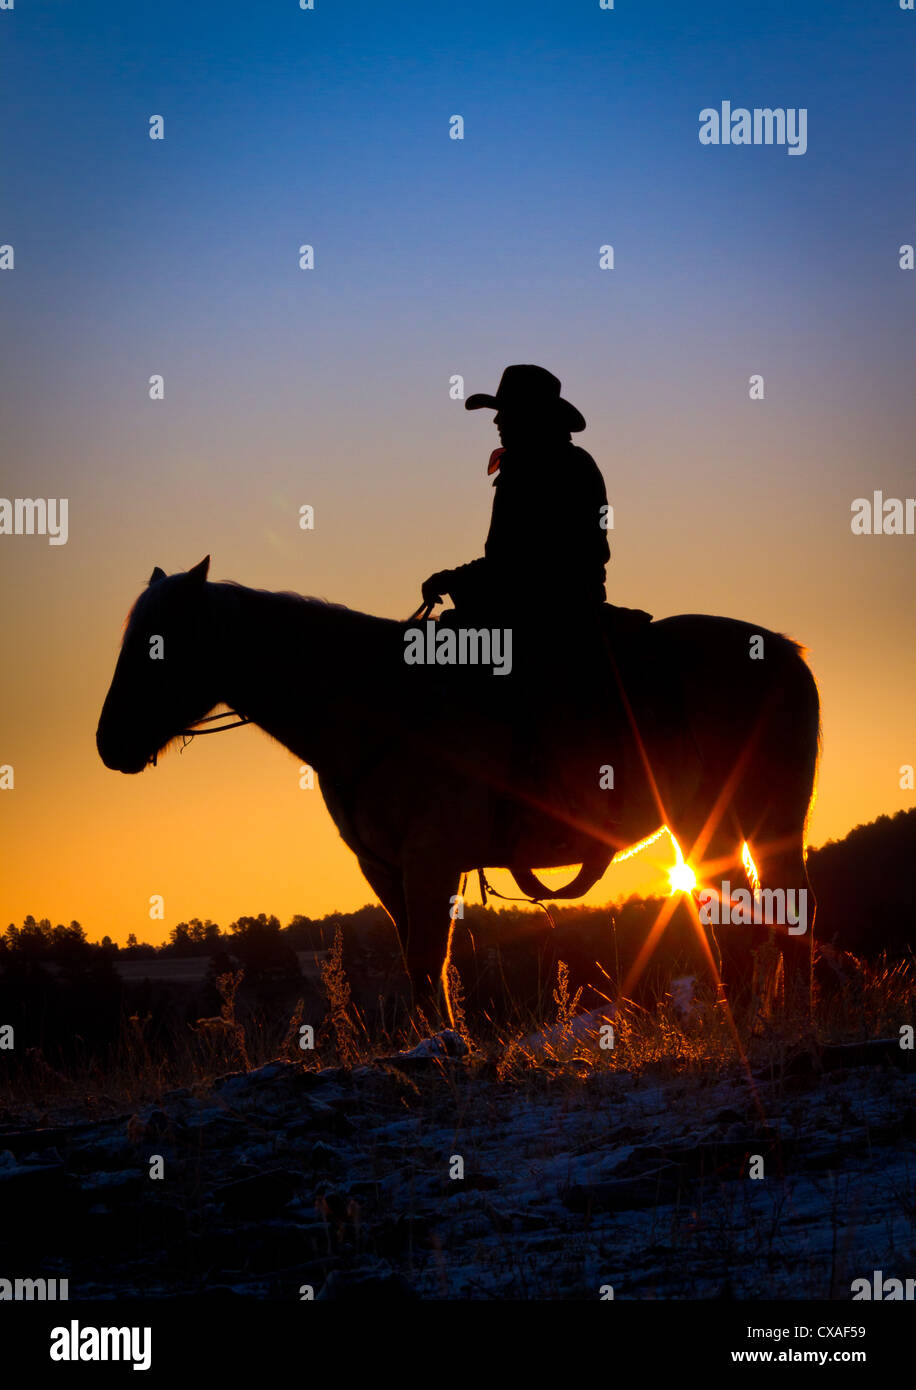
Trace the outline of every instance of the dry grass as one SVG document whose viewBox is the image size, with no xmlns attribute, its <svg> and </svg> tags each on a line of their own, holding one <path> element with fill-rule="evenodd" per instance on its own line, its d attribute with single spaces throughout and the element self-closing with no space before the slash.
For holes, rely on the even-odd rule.
<svg viewBox="0 0 916 1390">
<path fill-rule="evenodd" d="M 461 1031 L 470 1045 L 469 1068 L 520 1085 L 548 1069 L 567 1072 L 572 1085 L 587 1071 L 720 1075 L 738 1066 L 779 1068 L 802 1048 L 898 1036 L 902 1024 L 916 1024 L 916 962 L 912 959 L 868 963 L 846 957 L 842 976 L 819 991 L 811 1019 L 804 1013 L 762 1015 L 761 1001 L 750 995 L 727 1008 L 711 989 L 699 989 L 690 1017 L 682 1015 L 668 995 L 651 1008 L 619 996 L 606 1000 L 614 1032 L 613 1047 L 601 1046 L 600 1020 L 585 1030 L 577 1021 L 581 991 L 571 992 L 566 966 L 560 962 L 551 998 L 532 1008 L 509 997 L 499 1015 L 479 1011 L 469 1023 L 457 969 L 450 972 L 453 1008 Z M 235 1007 L 242 972 L 219 977 L 222 1007 L 217 1017 L 174 1027 L 166 1038 L 153 1043 L 149 1016 L 125 1016 L 118 1041 L 107 1059 L 78 1055 L 66 1072 L 49 1065 L 38 1049 L 31 1049 L 15 1071 L 0 1077 L 0 1105 L 13 1114 L 37 1117 L 73 1112 L 97 1116 L 160 1100 L 170 1088 L 205 1086 L 229 1070 L 249 1070 L 281 1056 L 314 1067 L 363 1065 L 408 1047 L 443 1026 L 443 1021 L 381 997 L 371 1019 L 354 1004 L 344 966 L 340 930 L 321 974 L 328 1005 L 326 1022 L 317 1030 L 313 1051 L 298 1047 L 303 1000 L 289 1012 L 256 1011 L 240 1022 Z"/>
</svg>

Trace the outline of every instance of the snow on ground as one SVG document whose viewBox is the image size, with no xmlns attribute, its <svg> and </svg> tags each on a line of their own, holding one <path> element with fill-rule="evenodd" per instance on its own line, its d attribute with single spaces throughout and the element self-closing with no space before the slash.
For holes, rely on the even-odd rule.
<svg viewBox="0 0 916 1390">
<path fill-rule="evenodd" d="M 878 1269 L 901 1278 L 916 1273 L 915 1074 L 887 1065 L 800 1069 L 776 1079 L 648 1071 L 635 1075 L 580 1061 L 574 1070 L 545 1059 L 517 1081 L 499 1081 L 492 1066 L 474 1065 L 458 1035 L 442 1036 L 372 1065 L 316 1071 L 285 1060 L 217 1081 L 207 1096 L 179 1090 L 133 1117 L 31 1130 L 0 1125 L 0 1200 L 7 1215 L 0 1243 L 8 1267 L 70 1277 L 71 1298 L 219 1292 L 294 1300 L 307 1285 L 320 1297 L 525 1298 L 596 1299 L 609 1283 L 616 1298 L 849 1298 L 851 1280 Z M 151 1182 L 148 1162 L 155 1153 L 165 1158 L 165 1177 Z M 763 1158 L 763 1178 L 748 1176 L 753 1155 Z M 590 1036 L 604 1019 L 576 1022 Z"/>
</svg>

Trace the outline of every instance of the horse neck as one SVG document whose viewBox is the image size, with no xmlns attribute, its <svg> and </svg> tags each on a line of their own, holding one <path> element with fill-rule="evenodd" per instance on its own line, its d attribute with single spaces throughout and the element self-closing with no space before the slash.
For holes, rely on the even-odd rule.
<svg viewBox="0 0 916 1390">
<path fill-rule="evenodd" d="M 214 582 L 208 585 L 220 698 L 313 767 L 343 769 L 360 758 L 366 724 L 359 711 L 373 702 L 367 674 L 371 671 L 373 648 L 390 625 L 379 619 L 311 599 Z"/>
</svg>

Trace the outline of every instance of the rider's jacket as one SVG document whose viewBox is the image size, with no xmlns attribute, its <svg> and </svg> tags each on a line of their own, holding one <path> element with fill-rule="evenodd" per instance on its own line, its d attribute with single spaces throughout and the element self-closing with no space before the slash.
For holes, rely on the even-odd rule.
<svg viewBox="0 0 916 1390">
<path fill-rule="evenodd" d="M 490 526 L 484 556 L 450 572 L 450 593 L 456 608 L 505 615 L 524 609 L 539 611 L 600 607 L 606 600 L 605 567 L 610 558 L 607 495 L 603 476 L 591 455 L 570 442 L 543 448 L 505 449 L 499 460 Z"/>
</svg>

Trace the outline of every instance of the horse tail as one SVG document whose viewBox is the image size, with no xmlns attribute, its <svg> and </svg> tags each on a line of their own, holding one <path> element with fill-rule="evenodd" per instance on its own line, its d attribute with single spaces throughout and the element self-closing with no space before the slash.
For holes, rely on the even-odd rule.
<svg viewBox="0 0 916 1390">
<path fill-rule="evenodd" d="M 823 745 L 820 697 L 816 679 L 807 661 L 808 649 L 790 637 L 780 634 L 792 653 L 791 664 L 793 675 L 791 690 L 786 690 L 793 717 L 788 719 L 784 727 L 795 747 L 785 751 L 795 753 L 788 765 L 794 769 L 795 790 L 800 802 L 804 804 L 803 849 L 807 844 L 807 831 L 817 797 L 817 781 Z"/>
</svg>

